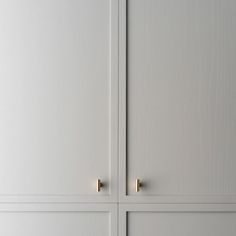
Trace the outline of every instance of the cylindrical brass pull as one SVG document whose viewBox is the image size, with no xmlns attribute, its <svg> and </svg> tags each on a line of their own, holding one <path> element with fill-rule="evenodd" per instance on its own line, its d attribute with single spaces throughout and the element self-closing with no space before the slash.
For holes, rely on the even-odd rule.
<svg viewBox="0 0 236 236">
<path fill-rule="evenodd" d="M 141 180 L 137 179 L 135 181 L 135 191 L 138 192 L 140 191 L 140 187 L 142 186 L 140 181 Z"/>
<path fill-rule="evenodd" d="M 100 192 L 102 187 L 103 187 L 103 185 L 100 179 L 97 179 L 97 183 L 96 188 L 97 186 L 97 192 Z"/>
</svg>

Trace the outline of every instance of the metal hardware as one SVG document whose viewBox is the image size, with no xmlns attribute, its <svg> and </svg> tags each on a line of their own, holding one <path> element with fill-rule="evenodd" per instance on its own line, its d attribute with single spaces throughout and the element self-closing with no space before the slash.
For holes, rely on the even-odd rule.
<svg viewBox="0 0 236 236">
<path fill-rule="evenodd" d="M 103 185 L 100 179 L 97 179 L 97 190 L 96 188 L 97 192 L 100 192 L 102 187 L 103 187 Z"/>
<path fill-rule="evenodd" d="M 142 186 L 140 181 L 141 180 L 137 179 L 135 181 L 135 191 L 138 192 L 140 191 L 140 187 Z"/>
</svg>

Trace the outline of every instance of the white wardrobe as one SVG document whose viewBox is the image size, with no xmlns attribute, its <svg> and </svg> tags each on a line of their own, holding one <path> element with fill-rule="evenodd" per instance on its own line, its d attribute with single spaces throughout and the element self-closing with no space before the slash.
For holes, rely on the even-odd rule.
<svg viewBox="0 0 236 236">
<path fill-rule="evenodd" d="M 236 232 L 236 1 L 231 0 L 24 0 L 0 0 L 0 235 L 7 236 L 194 236 L 235 236 Z"/>
</svg>

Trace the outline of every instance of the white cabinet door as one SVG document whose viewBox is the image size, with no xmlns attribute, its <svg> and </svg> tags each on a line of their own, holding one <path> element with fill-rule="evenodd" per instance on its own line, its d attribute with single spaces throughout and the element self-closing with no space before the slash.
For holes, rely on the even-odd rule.
<svg viewBox="0 0 236 236">
<path fill-rule="evenodd" d="M 65 206 L 61 205 L 53 206 L 23 206 L 5 207 L 1 205 L 0 214 L 0 235 L 9 236 L 117 236 L 116 206 L 102 205 L 91 206 L 79 205 Z"/>
<path fill-rule="evenodd" d="M 236 121 L 236 26 L 236 1 L 212 0 L 199 1 L 195 0 L 121 0 L 120 42 L 120 73 L 121 77 L 120 88 L 121 113 L 120 118 L 121 136 L 121 165 L 122 197 L 129 195 L 124 199 L 133 201 L 172 202 L 236 202 Z M 139 193 L 135 192 L 135 178 L 140 179 L 142 186 Z M 126 21 L 122 19 L 127 15 Z M 126 100 L 122 97 L 126 95 Z"/>
<path fill-rule="evenodd" d="M 114 200 L 116 196 L 116 156 L 117 130 L 117 66 L 118 0 L 31 0 L 0 0 L 0 7 L 0 201 L 107 201 Z M 104 184 L 101 193 L 96 193 L 96 181 L 99 177 Z"/>
<path fill-rule="evenodd" d="M 223 236 L 221 235 L 230 236 L 234 236 L 236 231 L 236 210 L 235 206 L 219 205 L 216 206 L 212 205 L 203 205 L 205 206 L 193 205 L 160 205 L 145 204 L 129 205 L 126 204 L 119 209 L 120 215 L 120 236 L 172 236 Z"/>
</svg>

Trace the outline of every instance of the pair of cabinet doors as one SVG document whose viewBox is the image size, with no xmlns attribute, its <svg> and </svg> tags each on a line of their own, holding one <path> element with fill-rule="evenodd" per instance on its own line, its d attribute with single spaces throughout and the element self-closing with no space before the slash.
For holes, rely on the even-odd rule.
<svg viewBox="0 0 236 236">
<path fill-rule="evenodd" d="M 40 0 L 0 0 L 0 203 L 0 234 L 5 236 L 56 235 L 79 235 L 114 236 L 118 234 L 125 236 L 140 236 L 149 235 L 172 236 L 199 235 L 208 236 L 235 235 L 236 229 L 236 124 L 236 2 L 219 0 Z"/>
</svg>

